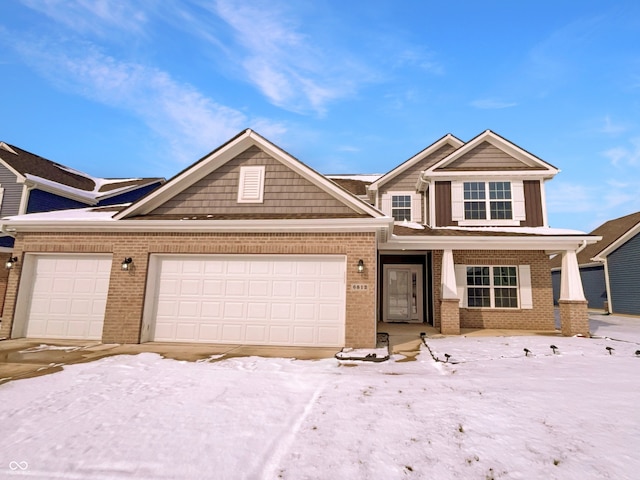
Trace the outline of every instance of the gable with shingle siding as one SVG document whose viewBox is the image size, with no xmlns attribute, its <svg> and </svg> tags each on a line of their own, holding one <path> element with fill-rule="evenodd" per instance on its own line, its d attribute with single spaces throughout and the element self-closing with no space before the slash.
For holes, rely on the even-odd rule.
<svg viewBox="0 0 640 480">
<path fill-rule="evenodd" d="M 490 171 L 503 170 L 542 170 L 542 167 L 532 167 L 517 159 L 500 149 L 490 143 L 485 141 L 480 144 L 471 150 L 445 166 L 436 170 L 484 170 Z"/>
<path fill-rule="evenodd" d="M 388 181 L 383 183 L 381 187 L 381 192 L 396 191 L 413 191 L 422 171 L 435 164 L 453 152 L 456 148 L 448 144 L 443 146 L 435 152 L 405 170 Z"/>
<path fill-rule="evenodd" d="M 353 214 L 353 210 L 256 146 L 252 146 L 208 175 L 185 189 L 152 211 L 149 215 L 245 214 L 316 214 L 321 215 L 334 214 L 338 215 Z M 264 197 L 262 203 L 238 203 L 239 173 L 242 166 L 265 166 L 264 189 Z"/>
</svg>

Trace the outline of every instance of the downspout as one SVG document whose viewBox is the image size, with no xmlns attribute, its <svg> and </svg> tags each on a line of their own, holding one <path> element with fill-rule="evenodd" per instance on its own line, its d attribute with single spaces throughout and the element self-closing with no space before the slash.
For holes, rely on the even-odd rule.
<svg viewBox="0 0 640 480">
<path fill-rule="evenodd" d="M 576 251 L 576 255 L 586 248 L 587 244 L 587 240 L 583 240 L 581 244 Z"/>
<path fill-rule="evenodd" d="M 611 291 L 608 264 L 608 260 L 606 257 L 603 259 L 605 278 L 605 282 L 607 297 L 607 310 L 606 314 L 612 314 L 613 312 L 611 295 L 610 293 Z"/>
</svg>

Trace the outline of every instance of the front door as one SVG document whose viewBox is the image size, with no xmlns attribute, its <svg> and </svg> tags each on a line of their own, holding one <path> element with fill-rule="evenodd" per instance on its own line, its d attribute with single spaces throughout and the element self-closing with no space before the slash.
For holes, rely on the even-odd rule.
<svg viewBox="0 0 640 480">
<path fill-rule="evenodd" d="M 383 266 L 384 295 L 383 302 L 383 322 L 398 322 L 423 323 L 422 270 L 422 265 L 399 265 L 387 264 Z"/>
</svg>

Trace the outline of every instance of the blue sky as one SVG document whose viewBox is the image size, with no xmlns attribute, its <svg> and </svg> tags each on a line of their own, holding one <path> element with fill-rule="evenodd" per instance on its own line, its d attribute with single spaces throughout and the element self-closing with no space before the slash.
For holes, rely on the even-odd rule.
<svg viewBox="0 0 640 480">
<path fill-rule="evenodd" d="M 11 0 L 4 2 L 0 28 L 0 93 L 2 100 L 0 139 L 71 167 L 104 177 L 151 176 L 170 177 L 249 126 L 322 173 L 384 173 L 449 132 L 466 142 L 489 128 L 562 170 L 547 186 L 550 225 L 589 231 L 605 221 L 640 209 L 640 1 L 621 1 L 384 1 L 184 0 Z"/>
</svg>

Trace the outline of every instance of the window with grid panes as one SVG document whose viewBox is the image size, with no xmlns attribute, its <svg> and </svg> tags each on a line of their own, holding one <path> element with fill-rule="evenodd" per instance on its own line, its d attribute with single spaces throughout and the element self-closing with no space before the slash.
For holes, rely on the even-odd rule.
<svg viewBox="0 0 640 480">
<path fill-rule="evenodd" d="M 403 220 L 411 221 L 411 195 L 392 195 L 391 203 L 392 211 L 392 215 L 395 221 L 405 221 Z"/>
<path fill-rule="evenodd" d="M 517 267 L 513 266 L 468 266 L 466 270 L 467 276 L 467 306 L 472 308 L 474 307 L 497 308 L 518 308 L 518 290 Z"/>
<path fill-rule="evenodd" d="M 464 204 L 464 216 L 465 220 L 484 220 L 488 218 L 495 220 L 513 219 L 511 184 L 510 182 L 464 182 L 463 186 Z M 486 216 L 489 211 L 489 217 Z"/>
</svg>

